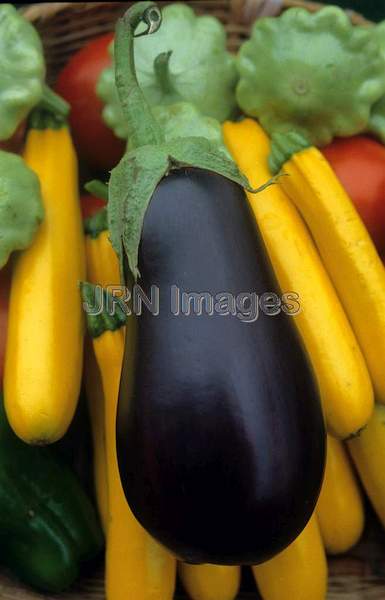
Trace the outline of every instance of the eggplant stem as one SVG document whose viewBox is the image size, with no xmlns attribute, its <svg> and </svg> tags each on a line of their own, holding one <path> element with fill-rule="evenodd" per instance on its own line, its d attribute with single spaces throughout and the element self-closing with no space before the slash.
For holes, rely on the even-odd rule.
<svg viewBox="0 0 385 600">
<path fill-rule="evenodd" d="M 150 107 L 138 83 L 135 66 L 134 47 L 134 38 L 155 33 L 159 28 L 162 21 L 161 12 L 154 2 L 138 2 L 133 5 L 117 23 L 115 41 L 115 81 L 122 109 L 127 122 L 131 150 L 146 145 L 161 145 L 165 140 L 161 129 L 153 115 Z M 142 21 L 148 26 L 143 33 L 135 34 L 136 29 Z"/>
</svg>

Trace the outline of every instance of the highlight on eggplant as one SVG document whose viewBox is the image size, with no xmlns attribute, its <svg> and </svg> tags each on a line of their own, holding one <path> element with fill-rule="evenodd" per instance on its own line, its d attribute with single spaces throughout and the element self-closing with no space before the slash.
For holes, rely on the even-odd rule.
<svg viewBox="0 0 385 600">
<path fill-rule="evenodd" d="M 234 163 L 207 140 L 195 137 L 166 141 L 145 100 L 136 80 L 133 48 L 136 28 L 142 21 L 148 24 L 157 9 L 153 2 L 136 2 L 117 24 L 115 43 L 116 83 L 130 132 L 131 148 L 110 175 L 108 213 L 111 240 L 120 259 L 123 284 L 129 287 L 137 280 L 144 291 L 156 286 L 160 289 L 159 313 L 156 317 L 148 311 L 128 317 L 125 350 L 117 419 L 117 452 L 122 483 L 128 503 L 137 519 L 154 537 L 183 560 L 195 563 L 236 564 L 259 564 L 281 551 L 300 534 L 314 511 L 322 482 L 325 458 L 325 430 L 318 389 L 306 355 L 290 317 L 283 310 L 273 317 L 263 314 L 247 325 L 234 315 L 174 314 L 169 310 L 169 291 L 174 285 L 184 290 L 205 290 L 214 296 L 225 291 L 235 296 L 245 292 L 281 294 L 243 188 L 251 188 Z"/>
</svg>

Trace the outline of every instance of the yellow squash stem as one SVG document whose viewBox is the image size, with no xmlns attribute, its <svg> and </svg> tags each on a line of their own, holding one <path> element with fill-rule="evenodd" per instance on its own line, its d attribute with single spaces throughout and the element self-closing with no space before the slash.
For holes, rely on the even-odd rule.
<svg viewBox="0 0 385 600">
<path fill-rule="evenodd" d="M 78 181 L 76 156 L 68 128 L 64 126 L 59 129 L 30 130 L 27 137 L 24 157 L 29 167 L 35 171 L 40 180 L 45 211 L 45 218 L 30 248 L 19 254 L 15 261 L 12 282 L 9 312 L 8 338 L 4 380 L 5 406 L 9 421 L 16 434 L 30 444 L 45 444 L 54 442 L 64 435 L 73 417 L 76 407 L 81 383 L 84 327 L 82 305 L 78 284 L 85 276 L 84 240 L 78 195 Z"/>
<path fill-rule="evenodd" d="M 327 553 L 338 554 L 346 552 L 356 544 L 361 536 L 364 526 L 364 509 L 360 491 L 348 456 L 344 447 L 340 441 L 328 436 L 327 449 L 327 460 L 324 480 L 316 511 L 321 533 Z"/>
<path fill-rule="evenodd" d="M 373 407 L 373 391 L 367 367 L 351 327 L 328 275 L 306 227 L 298 212 L 288 198 L 280 185 L 273 185 L 257 195 L 247 194 L 280 286 L 283 292 L 295 292 L 298 296 L 301 312 L 293 318 L 304 343 L 317 378 L 326 419 L 329 431 L 341 439 L 345 439 L 364 427 L 370 417 Z M 225 143 L 240 168 L 255 187 L 272 177 L 267 164 L 270 151 L 270 141 L 260 126 L 250 118 L 238 123 L 225 123 L 223 128 Z"/>
<path fill-rule="evenodd" d="M 192 565 L 184 563 L 179 563 L 179 574 L 184 587 L 188 595 L 191 600 L 235 600 L 239 591 L 241 575 L 241 571 L 240 567 L 234 566 L 223 566 L 206 564 L 198 565 Z"/>
<path fill-rule="evenodd" d="M 97 505 L 101 523 L 104 532 L 106 535 L 109 519 L 109 506 L 107 472 L 106 445 L 105 437 L 104 408 L 104 397 L 100 372 L 96 360 L 93 347 L 91 340 L 87 340 L 85 348 L 84 369 L 83 376 L 91 424 L 93 447 L 93 460 L 94 482 Z"/>
<path fill-rule="evenodd" d="M 300 600 L 325 600 L 327 591 L 327 562 L 324 548 L 316 516 L 314 515 L 300 535 L 289 547 L 269 561 L 260 565 L 252 567 L 255 579 L 263 600 L 281 600 L 285 599 Z"/>
<path fill-rule="evenodd" d="M 384 527 L 385 527 L 385 421 L 385 407 L 377 403 L 372 417 L 367 427 L 355 438 L 348 442 L 348 447 L 361 480 L 367 494 L 376 512 Z"/>
<path fill-rule="evenodd" d="M 312 147 L 295 154 L 284 164 L 283 169 L 288 176 L 280 178 L 280 184 L 298 208 L 307 224 L 318 248 L 325 266 L 332 280 L 350 321 L 366 360 L 371 376 L 377 401 L 385 403 L 385 382 L 383 360 L 385 353 L 385 268 L 364 225 L 351 201 L 328 162 L 316 148 Z"/>
<path fill-rule="evenodd" d="M 137 521 L 128 507 L 121 484 L 117 459 L 115 426 L 120 377 L 124 348 L 124 328 L 113 331 L 106 331 L 101 336 L 94 339 L 95 354 L 101 372 L 105 402 L 105 421 L 107 460 L 107 473 L 109 497 L 109 512 L 110 518 L 107 529 L 106 564 L 106 595 L 108 600 L 126 600 L 130 598 L 137 600 L 172 600 L 174 594 L 176 563 L 175 559 L 148 534 Z"/>
</svg>

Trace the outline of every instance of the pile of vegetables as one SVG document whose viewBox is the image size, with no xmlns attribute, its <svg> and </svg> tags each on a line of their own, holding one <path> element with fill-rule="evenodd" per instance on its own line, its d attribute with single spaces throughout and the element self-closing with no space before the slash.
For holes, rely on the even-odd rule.
<svg viewBox="0 0 385 600">
<path fill-rule="evenodd" d="M 241 565 L 250 565 L 263 600 L 324 600 L 327 592 L 327 556 L 348 552 L 360 539 L 366 522 L 361 485 L 385 528 L 385 489 L 381 466 L 385 459 L 385 383 L 381 359 L 385 352 L 385 162 L 385 26 L 354 27 L 342 10 L 330 6 L 313 15 L 300 8 L 257 21 L 236 57 L 226 50 L 226 31 L 216 18 L 197 15 L 188 5 L 173 3 L 161 11 L 153 1 L 136 2 L 116 24 L 116 32 L 92 41 L 71 58 L 58 77 L 55 92 L 46 86 L 43 48 L 37 32 L 10 4 L 0 6 L 0 390 L 0 500 L 3 504 L 0 562 L 26 583 L 41 591 L 59 592 L 71 586 L 86 565 L 100 557 L 105 536 L 106 600 L 173 600 L 177 576 L 191 600 L 235 600 L 241 584 Z M 93 498 L 87 497 L 86 479 L 61 451 L 85 388 L 93 449 Z M 128 311 L 137 287 L 149 296 L 156 287 L 159 301 L 156 310 Z M 170 307 L 170 290 L 192 295 L 194 310 L 185 312 Z M 78 158 L 96 178 L 87 184 L 78 177 Z M 82 433 L 74 448 L 75 457 L 86 439 L 87 422 L 80 416 Z M 211 313 L 205 301 L 215 299 Z"/>
</svg>

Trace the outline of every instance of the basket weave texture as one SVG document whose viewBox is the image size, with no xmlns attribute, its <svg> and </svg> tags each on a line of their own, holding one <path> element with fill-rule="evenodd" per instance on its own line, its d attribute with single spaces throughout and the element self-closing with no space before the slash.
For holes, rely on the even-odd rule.
<svg viewBox="0 0 385 600">
<path fill-rule="evenodd" d="M 72 54 L 92 39 L 102 34 L 113 30 L 116 20 L 132 2 L 101 2 L 57 3 L 51 2 L 27 5 L 24 11 L 25 16 L 36 26 L 43 40 L 48 68 L 48 81 L 52 84 L 60 70 Z M 370 520 L 370 525 L 365 534 L 364 540 L 347 556 L 329 560 L 329 587 L 328 600 L 385 600 L 385 537 L 380 530 L 378 523 Z M 186 3 L 193 6 L 197 13 L 214 15 L 225 25 L 228 36 L 228 46 L 230 51 L 236 51 L 249 34 L 251 26 L 256 18 L 267 16 L 277 16 L 283 11 L 294 6 L 307 8 L 311 13 L 318 10 L 324 5 L 318 3 L 301 0 L 193 0 Z M 0 600 L 104 600 L 103 569 L 99 569 L 93 576 L 83 579 L 71 592 L 58 596 L 36 594 L 19 585 L 6 574 L 0 572 Z M 369 25 L 369 21 L 353 11 L 346 11 L 354 24 Z M 241 595 L 238 600 L 259 600 L 257 591 Z M 286 598 L 283 590 L 282 600 L 298 600 L 295 598 Z M 184 596 L 180 595 L 174 600 L 185 600 Z M 171 3 L 159 1 L 160 6 Z"/>
</svg>

